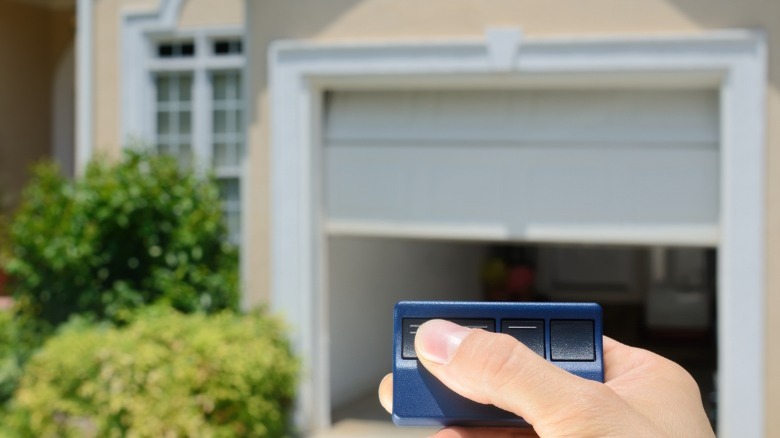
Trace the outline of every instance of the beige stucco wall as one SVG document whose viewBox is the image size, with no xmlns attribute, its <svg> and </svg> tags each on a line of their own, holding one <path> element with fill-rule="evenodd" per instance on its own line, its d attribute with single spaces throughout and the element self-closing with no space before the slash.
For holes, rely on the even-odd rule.
<svg viewBox="0 0 780 438">
<path fill-rule="evenodd" d="M 239 26 L 243 25 L 245 16 L 244 9 L 244 2 L 240 0 L 190 0 L 185 3 L 180 16 L 179 25 L 183 28 L 214 27 L 224 25 L 235 26 Z"/>
<path fill-rule="evenodd" d="M 18 199 L 19 192 L 28 179 L 29 165 L 51 154 L 51 109 L 52 89 L 56 67 L 74 37 L 73 12 L 46 8 L 17 2 L 3 1 L 0 5 L 0 57 L 3 61 L 0 70 L 0 156 L 0 196 L 5 196 L 5 202 L 0 198 L 0 212 L 4 208 L 11 209 Z"/>
<path fill-rule="evenodd" d="M 780 410 L 780 270 L 771 268 L 780 262 L 780 124 L 773 123 L 780 115 L 780 2 L 753 0 L 649 0 L 641 2 L 628 2 L 624 0 L 593 0 L 586 2 L 575 0 L 329 0 L 267 0 L 260 2 L 249 0 L 248 21 L 251 25 L 252 88 L 247 96 L 253 100 L 250 107 L 249 145 L 250 185 L 253 191 L 250 205 L 252 222 L 247 226 L 251 244 L 247 249 L 251 267 L 248 280 L 253 301 L 267 299 L 271 272 L 269 268 L 269 174 L 267 84 L 266 48 L 275 39 L 331 40 L 412 39 L 459 37 L 481 37 L 488 26 L 520 26 L 528 37 L 548 35 L 634 35 L 695 33 L 708 29 L 756 27 L 768 31 L 769 55 L 767 186 L 767 252 L 768 270 L 766 363 L 767 375 L 767 436 L 780 436 L 780 416 L 771 414 Z"/>
<path fill-rule="evenodd" d="M 117 157 L 123 142 L 120 138 L 121 96 L 120 84 L 121 78 L 121 20 L 123 12 L 156 10 L 160 0 L 105 0 L 94 2 L 93 75 L 93 150 L 98 156 Z"/>
</svg>

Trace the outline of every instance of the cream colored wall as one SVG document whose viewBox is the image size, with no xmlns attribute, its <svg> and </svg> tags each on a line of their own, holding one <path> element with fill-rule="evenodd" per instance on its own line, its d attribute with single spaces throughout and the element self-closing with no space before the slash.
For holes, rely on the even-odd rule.
<svg viewBox="0 0 780 438">
<path fill-rule="evenodd" d="M 18 199 L 19 192 L 28 179 L 28 169 L 31 164 L 49 155 L 51 146 L 51 120 L 52 88 L 56 66 L 74 37 L 73 16 L 72 11 L 55 11 L 39 6 L 14 2 L 4 1 L 0 3 L 0 58 L 3 66 L 0 70 L 0 156 L 0 194 L 5 194 L 7 205 L 0 200 L 0 211 L 3 207 L 12 208 Z"/>
<path fill-rule="evenodd" d="M 118 156 L 123 142 L 120 138 L 120 130 L 121 104 L 120 100 L 121 62 L 121 43 L 120 26 L 122 13 L 126 11 L 147 11 L 156 10 L 159 4 L 159 0 L 105 0 L 94 2 L 93 75 L 94 88 L 93 93 L 93 151 L 97 155 L 113 158 Z"/>
<path fill-rule="evenodd" d="M 183 28 L 213 27 L 222 25 L 239 26 L 243 25 L 245 16 L 244 9 L 244 2 L 241 0 L 191 0 L 186 2 L 182 10 L 180 18 L 179 25 Z"/>
<path fill-rule="evenodd" d="M 780 270 L 771 268 L 780 262 L 780 124 L 771 122 L 780 118 L 780 2 L 753 0 L 648 0 L 641 2 L 627 2 L 623 0 L 592 0 L 585 3 L 578 0 L 425 0 L 267 0 L 260 2 L 249 0 L 248 21 L 251 25 L 252 88 L 248 94 L 253 100 L 250 106 L 249 145 L 250 185 L 253 191 L 250 206 L 252 220 L 247 231 L 251 239 L 247 254 L 250 266 L 248 282 L 253 303 L 267 299 L 271 273 L 269 267 L 269 177 L 267 73 L 266 50 L 270 42 L 276 39 L 306 39 L 319 41 L 380 39 L 385 40 L 461 37 L 481 37 L 488 26 L 521 27 L 528 37 L 552 35 L 635 35 L 696 33 L 706 29 L 737 28 L 760 28 L 768 31 L 769 57 L 767 188 L 767 253 L 768 271 L 766 363 L 767 375 L 767 436 L 780 436 L 780 416 L 770 414 L 780 410 Z"/>
</svg>

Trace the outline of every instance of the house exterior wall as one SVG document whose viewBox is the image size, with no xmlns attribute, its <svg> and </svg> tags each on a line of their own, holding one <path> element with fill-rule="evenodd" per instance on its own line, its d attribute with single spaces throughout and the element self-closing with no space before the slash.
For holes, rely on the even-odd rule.
<svg viewBox="0 0 780 438">
<path fill-rule="evenodd" d="M 52 93 L 57 66 L 74 39 L 73 11 L 54 10 L 34 5 L 7 1 L 0 3 L 0 55 L 4 68 L 0 68 L 0 130 L 0 195 L 8 199 L 0 199 L 0 210 L 12 208 L 18 200 L 18 195 L 28 178 L 29 165 L 50 155 L 52 142 L 51 121 Z"/>
<path fill-rule="evenodd" d="M 121 149 L 120 128 L 121 112 L 120 108 L 121 54 L 121 38 L 120 31 L 121 15 L 123 10 L 144 11 L 155 10 L 159 2 L 155 0 L 148 1 L 138 0 L 109 0 L 94 2 L 93 19 L 94 38 L 92 43 L 93 57 L 93 121 L 92 125 L 93 145 L 93 156 L 117 157 Z"/>
<path fill-rule="evenodd" d="M 482 38 L 487 27 L 520 27 L 526 36 L 643 36 L 661 34 L 690 34 L 712 29 L 735 28 L 758 28 L 767 31 L 769 62 L 767 94 L 767 242 L 766 369 L 766 413 L 780 411 L 780 373 L 771 371 L 780 369 L 780 274 L 771 268 L 780 261 L 780 190 L 780 126 L 770 123 L 780 115 L 780 3 L 754 0 L 736 3 L 725 0 L 651 0 L 639 4 L 617 0 L 599 0 L 591 2 L 585 7 L 579 2 L 568 0 L 537 2 L 530 0 L 501 0 L 490 2 L 474 0 L 433 0 L 422 2 L 411 0 L 336 0 L 325 2 L 310 0 L 272 0 L 257 2 L 249 0 L 247 14 L 250 32 L 249 52 L 251 83 L 247 95 L 249 100 L 248 151 L 249 178 L 247 184 L 252 190 L 249 206 L 252 221 L 246 226 L 250 246 L 246 249 L 249 269 L 247 283 L 252 303 L 268 299 L 271 274 L 269 260 L 270 218 L 269 115 L 268 101 L 267 48 L 276 39 L 293 39 L 319 41 L 416 40 L 456 38 Z M 766 436 L 780 435 L 780 417 L 766 415 Z"/>
<path fill-rule="evenodd" d="M 244 3 L 239 0 L 199 0 L 195 1 L 191 0 L 185 2 L 180 17 L 179 26 L 183 28 L 213 27 L 216 26 L 243 26 L 245 17 L 244 10 Z"/>
<path fill-rule="evenodd" d="M 93 19 L 94 23 L 93 52 L 93 78 L 94 82 L 93 97 L 93 155 L 116 158 L 121 150 L 123 141 L 120 137 L 121 104 L 120 99 L 121 67 L 121 20 L 123 12 L 138 11 L 155 11 L 159 6 L 161 0 L 109 0 L 94 2 Z"/>
</svg>

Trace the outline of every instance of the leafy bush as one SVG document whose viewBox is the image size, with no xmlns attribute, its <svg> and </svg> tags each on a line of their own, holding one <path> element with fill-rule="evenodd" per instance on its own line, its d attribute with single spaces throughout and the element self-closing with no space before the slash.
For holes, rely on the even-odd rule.
<svg viewBox="0 0 780 438">
<path fill-rule="evenodd" d="M 218 191 L 213 181 L 180 168 L 173 159 L 148 152 L 129 151 L 117 165 L 96 159 L 88 168 L 84 177 L 74 182 L 65 180 L 53 164 L 45 164 L 35 168 L 33 181 L 24 192 L 19 210 L 11 224 L 10 241 L 10 258 L 6 266 L 12 278 L 11 289 L 22 310 L 57 325 L 74 313 L 91 315 L 98 319 L 121 320 L 131 310 L 154 302 L 165 302 L 184 312 L 201 311 L 210 312 L 238 306 L 236 249 L 227 244 Z"/>
<path fill-rule="evenodd" d="M 43 322 L 19 315 L 12 311 L 0 311 L 0 412 L 11 399 L 21 377 L 23 366 L 28 359 L 43 342 L 45 338 L 52 330 Z"/>
<path fill-rule="evenodd" d="M 60 333 L 50 338 L 41 350 L 28 362 L 10 414 L 3 422 L 10 433 L 20 436 L 125 436 L 148 437 L 173 436 L 230 437 L 235 436 L 280 437 L 287 431 L 288 413 L 295 390 L 297 367 L 279 322 L 258 313 L 242 316 L 231 313 L 185 315 L 160 308 L 151 308 L 124 327 L 99 329 L 79 321 L 68 323 Z"/>
</svg>

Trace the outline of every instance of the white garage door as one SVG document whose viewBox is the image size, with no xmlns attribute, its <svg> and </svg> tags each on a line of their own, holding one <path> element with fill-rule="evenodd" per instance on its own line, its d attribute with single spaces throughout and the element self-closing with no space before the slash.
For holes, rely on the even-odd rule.
<svg viewBox="0 0 780 438">
<path fill-rule="evenodd" d="M 325 189 L 328 232 L 336 234 L 438 237 L 458 239 L 690 244 L 707 245 L 716 244 L 719 204 L 718 95 L 715 90 L 522 90 L 430 91 L 347 91 L 328 93 L 324 134 L 326 162 Z"/>
</svg>

